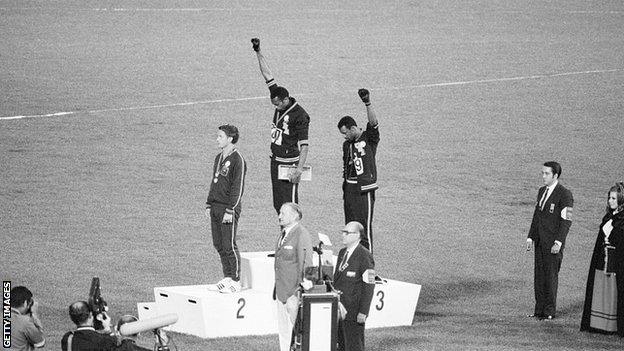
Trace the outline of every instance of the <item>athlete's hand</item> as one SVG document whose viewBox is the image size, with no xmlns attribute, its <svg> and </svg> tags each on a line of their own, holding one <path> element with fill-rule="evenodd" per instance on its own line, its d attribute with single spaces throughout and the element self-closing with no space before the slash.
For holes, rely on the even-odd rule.
<svg viewBox="0 0 624 351">
<path fill-rule="evenodd" d="M 299 183 L 303 171 L 297 167 L 292 167 L 289 173 L 289 180 L 290 182 L 295 184 Z"/>
<path fill-rule="evenodd" d="M 556 241 L 551 248 L 551 254 L 558 254 L 560 252 L 561 246 Z"/>
<path fill-rule="evenodd" d="M 533 240 L 529 238 L 528 238 L 526 242 L 526 251 L 531 251 L 533 244 Z"/>
<path fill-rule="evenodd" d="M 358 94 L 362 101 L 366 104 L 370 104 L 370 94 L 368 90 L 363 88 L 358 90 Z"/>
<path fill-rule="evenodd" d="M 210 208 L 206 208 L 205 212 L 205 216 L 210 219 Z"/>
<path fill-rule="evenodd" d="M 260 39 L 258 38 L 252 38 L 251 40 L 252 46 L 254 51 L 258 52 L 260 49 Z"/>
<path fill-rule="evenodd" d="M 233 215 L 230 213 L 225 213 L 222 220 L 222 223 L 227 224 L 232 223 L 233 219 Z"/>
<path fill-rule="evenodd" d="M 357 318 L 356 316 L 357 322 L 357 323 L 361 324 L 365 324 L 365 322 L 367 317 L 368 316 L 362 313 L 358 313 Z"/>
</svg>

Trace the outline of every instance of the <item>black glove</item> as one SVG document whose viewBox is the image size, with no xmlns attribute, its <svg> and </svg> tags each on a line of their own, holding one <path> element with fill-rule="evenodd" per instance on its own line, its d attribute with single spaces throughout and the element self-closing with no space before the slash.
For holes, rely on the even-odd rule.
<svg viewBox="0 0 624 351">
<path fill-rule="evenodd" d="M 358 94 L 362 101 L 367 105 L 371 104 L 370 103 L 370 94 L 368 90 L 363 88 L 358 90 Z"/>
<path fill-rule="evenodd" d="M 260 50 L 260 39 L 258 38 L 253 38 L 252 37 L 251 42 L 253 46 L 253 50 L 257 52 Z"/>
</svg>

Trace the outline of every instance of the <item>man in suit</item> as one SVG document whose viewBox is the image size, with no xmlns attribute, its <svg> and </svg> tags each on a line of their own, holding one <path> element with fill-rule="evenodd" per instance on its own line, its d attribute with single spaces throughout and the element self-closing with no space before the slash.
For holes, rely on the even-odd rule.
<svg viewBox="0 0 624 351">
<path fill-rule="evenodd" d="M 363 224 L 353 221 L 346 224 L 342 231 L 344 248 L 339 252 L 334 277 L 334 287 L 343 292 L 340 299 L 347 312 L 345 319 L 338 322 L 338 351 L 360 351 L 365 349 L 364 337 L 365 323 L 369 310 L 374 291 L 375 283 L 374 261 L 371 253 L 365 247 L 360 244 L 360 236 L 364 230 Z"/>
<path fill-rule="evenodd" d="M 300 223 L 302 216 L 301 208 L 296 203 L 288 202 L 280 206 L 279 217 L 279 223 L 282 229 L 276 245 L 274 266 L 275 272 L 275 284 L 273 297 L 276 301 L 277 309 L 278 331 L 281 351 L 286 351 L 290 350 L 292 331 L 297 315 L 299 304 L 299 290 L 300 286 L 306 291 L 314 285 L 311 281 L 305 278 L 304 273 L 307 267 L 313 267 L 312 254 L 312 240 L 308 231 Z"/>
<path fill-rule="evenodd" d="M 572 222 L 573 197 L 571 192 L 558 182 L 562 169 L 558 162 L 550 161 L 543 164 L 542 171 L 542 176 L 545 186 L 539 189 L 535 208 L 526 246 L 528 252 L 533 246 L 535 252 L 534 265 L 534 279 L 535 305 L 534 313 L 528 316 L 543 320 L 550 320 L 554 318 L 556 313 L 556 302 L 558 282 L 558 274 L 560 269 L 566 237 Z"/>
<path fill-rule="evenodd" d="M 61 338 L 61 345 L 63 351 L 71 350 L 76 351 L 100 351 L 115 350 L 117 339 L 110 335 L 110 318 L 106 312 L 99 313 L 94 318 L 92 309 L 86 301 L 78 301 L 69 305 L 69 314 L 71 319 L 76 325 L 77 329 L 72 332 L 68 332 Z M 101 322 L 103 329 L 98 331 L 94 330 L 94 322 L 96 318 Z"/>
</svg>

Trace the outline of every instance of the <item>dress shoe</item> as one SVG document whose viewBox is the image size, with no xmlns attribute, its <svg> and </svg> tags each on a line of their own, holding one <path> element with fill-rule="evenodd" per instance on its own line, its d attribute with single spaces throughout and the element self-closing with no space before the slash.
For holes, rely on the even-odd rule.
<svg viewBox="0 0 624 351">
<path fill-rule="evenodd" d="M 540 320 L 549 321 L 554 319 L 555 317 L 552 315 L 546 315 L 542 317 L 541 316 Z"/>
</svg>

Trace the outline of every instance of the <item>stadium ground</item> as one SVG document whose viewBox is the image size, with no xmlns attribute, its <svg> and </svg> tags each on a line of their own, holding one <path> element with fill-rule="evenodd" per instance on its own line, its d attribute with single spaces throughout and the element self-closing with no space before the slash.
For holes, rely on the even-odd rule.
<svg viewBox="0 0 624 351">
<path fill-rule="evenodd" d="M 384 276 L 424 285 L 412 327 L 373 330 L 366 333 L 370 350 L 533 350 L 549 342 L 551 350 L 618 349 L 624 344 L 619 338 L 578 333 L 587 268 L 608 186 L 624 178 L 622 153 L 624 65 L 624 5 L 617 1 L 390 1 L 296 2 L 188 1 L 0 1 L 0 82 L 0 229 L 2 241 L 1 279 L 29 286 L 40 301 L 50 349 L 58 349 L 61 334 L 72 327 L 65 311 L 70 302 L 86 297 L 91 276 L 99 275 L 114 318 L 135 311 L 137 301 L 151 301 L 153 286 L 207 283 L 219 279 L 219 262 L 210 242 L 203 210 L 212 158 L 217 151 L 214 140 L 216 127 L 225 122 L 241 127 L 240 148 L 250 164 L 238 245 L 245 251 L 270 250 L 277 234 L 268 178 L 268 134 L 271 106 L 248 39 L 258 35 L 277 80 L 291 91 L 312 116 L 310 161 L 315 178 L 300 189 L 305 226 L 338 240 L 342 217 L 340 192 L 341 138 L 335 126 L 340 115 L 351 114 L 364 123 L 365 112 L 355 92 L 361 87 L 369 87 L 382 125 L 378 157 L 380 185 L 375 214 L 377 268 Z M 575 212 L 560 276 L 558 319 L 546 325 L 521 317 L 532 309 L 532 256 L 523 249 L 538 186 L 541 162 L 553 159 L 563 164 L 562 182 L 575 193 Z M 175 335 L 183 350 L 274 349 L 276 336 L 214 340 Z"/>
</svg>

